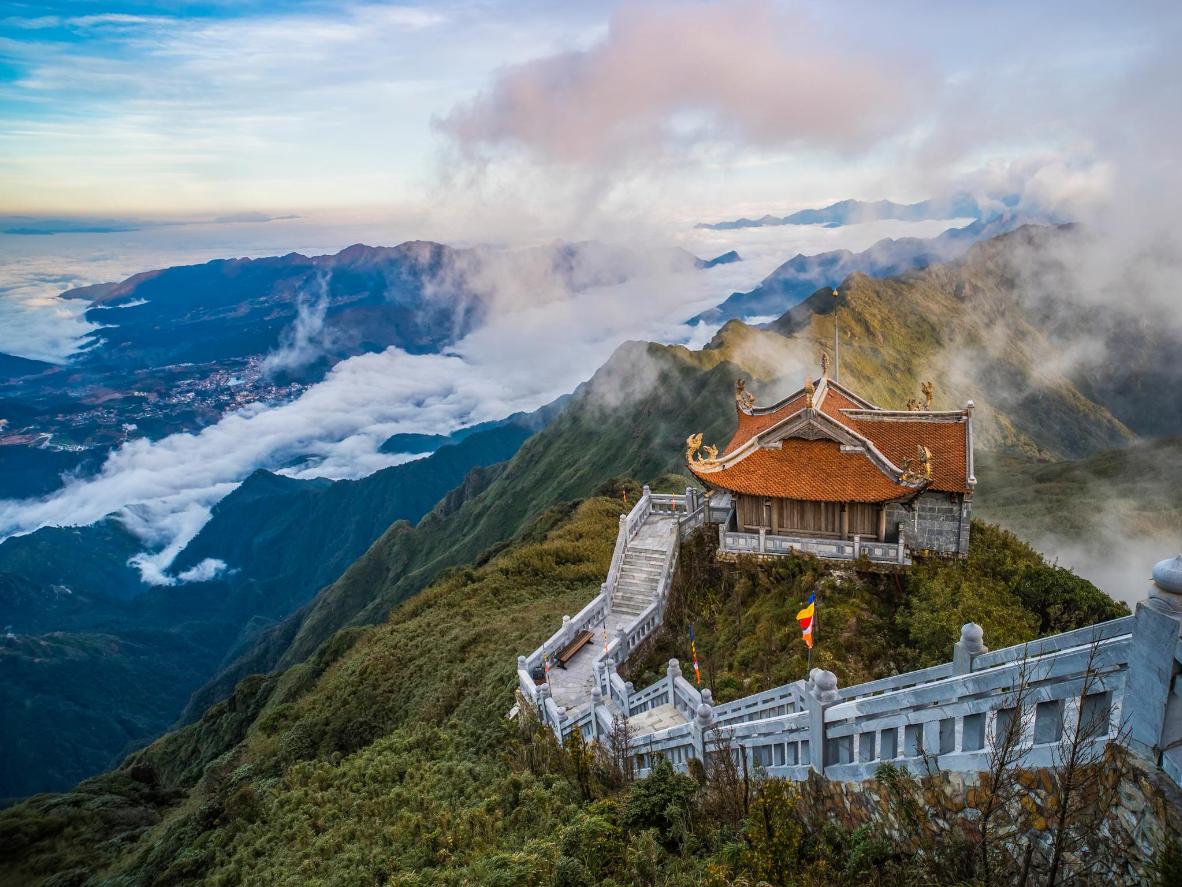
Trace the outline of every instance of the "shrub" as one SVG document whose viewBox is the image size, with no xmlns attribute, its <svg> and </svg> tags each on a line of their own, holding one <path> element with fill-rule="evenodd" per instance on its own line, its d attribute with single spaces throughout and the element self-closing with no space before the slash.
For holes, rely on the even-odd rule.
<svg viewBox="0 0 1182 887">
<path fill-rule="evenodd" d="M 665 848 L 676 848 L 690 829 L 693 819 L 694 801 L 698 786 L 692 777 L 677 773 L 667 760 L 660 759 L 648 777 L 634 784 L 628 795 L 621 814 L 621 825 L 626 832 L 637 832 L 648 829 L 655 830 Z"/>
</svg>

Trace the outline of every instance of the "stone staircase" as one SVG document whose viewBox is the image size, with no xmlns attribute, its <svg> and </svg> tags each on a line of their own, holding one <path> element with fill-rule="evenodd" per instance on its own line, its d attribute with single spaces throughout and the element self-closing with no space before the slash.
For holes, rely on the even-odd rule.
<svg viewBox="0 0 1182 887">
<path fill-rule="evenodd" d="M 612 614 L 631 619 L 640 614 L 654 602 L 666 556 L 665 547 L 656 547 L 672 525 L 668 519 L 650 518 L 644 529 L 648 532 L 643 533 L 627 547 L 621 568 L 618 583 L 612 599 Z"/>
</svg>

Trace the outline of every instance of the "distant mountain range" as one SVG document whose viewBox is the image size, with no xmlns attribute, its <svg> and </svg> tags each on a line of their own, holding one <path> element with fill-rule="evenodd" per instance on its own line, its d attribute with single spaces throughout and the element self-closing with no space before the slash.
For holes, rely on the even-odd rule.
<svg viewBox="0 0 1182 887">
<path fill-rule="evenodd" d="M 822 287 L 834 287 L 852 273 L 860 273 L 875 277 L 886 277 L 959 258 L 975 243 L 1015 229 L 1028 221 L 1024 216 L 1003 212 L 987 221 L 978 221 L 961 228 L 950 228 L 935 238 L 884 238 L 862 252 L 855 253 L 844 249 L 810 255 L 798 254 L 777 268 L 752 291 L 732 294 L 718 306 L 694 316 L 687 322 L 716 324 L 733 319 L 778 316 Z"/>
<path fill-rule="evenodd" d="M 28 710 L 36 716 L 1 719 L 0 799 L 65 786 L 111 765 L 130 748 L 159 734 L 176 720 L 191 694 L 209 679 L 223 659 L 241 657 L 262 630 L 278 622 L 334 580 L 392 524 L 409 528 L 470 475 L 508 458 L 563 407 L 561 401 L 539 411 L 488 424 L 418 460 L 387 468 L 356 481 L 297 480 L 259 470 L 216 506 L 212 518 L 174 561 L 174 574 L 191 569 L 209 558 L 226 564 L 215 580 L 174 587 L 146 587 L 129 560 L 143 545 L 114 518 L 85 527 L 47 528 L 0 543 L 0 626 L 9 636 L 0 638 L 0 707 L 7 711 Z"/>
<path fill-rule="evenodd" d="M 392 247 L 351 246 L 333 255 L 220 260 L 141 273 L 122 281 L 66 291 L 63 298 L 90 301 L 85 317 L 97 326 L 67 366 L 54 366 L 0 353 L 0 457 L 0 499 L 42 495 L 60 486 L 63 471 L 91 471 L 110 450 L 135 437 L 155 439 L 177 432 L 198 430 L 251 403 L 280 403 L 296 397 L 342 359 L 395 346 L 412 353 L 431 353 L 452 344 L 483 324 L 491 311 L 546 298 L 557 299 L 592 287 L 614 284 L 654 271 L 692 271 L 739 259 L 734 251 L 707 261 L 678 249 L 644 250 L 593 242 L 557 243 L 530 249 L 457 248 L 417 240 Z"/>
<path fill-rule="evenodd" d="M 1007 195 L 995 200 L 983 201 L 968 193 L 959 193 L 943 199 L 930 199 L 910 204 L 902 204 L 887 200 L 869 202 L 850 199 L 840 201 L 818 209 L 805 209 L 781 217 L 765 215 L 757 219 L 746 218 L 712 223 L 699 223 L 695 227 L 701 229 L 719 230 L 788 225 L 823 225 L 833 227 L 884 220 L 918 221 L 962 218 L 987 219 L 1015 208 L 1020 204 L 1020 195 Z"/>
<path fill-rule="evenodd" d="M 212 520 L 175 561 L 175 572 L 221 560 L 227 567 L 215 580 L 138 592 L 126 560 L 135 546 L 116 522 L 41 532 L 0 544 L 0 624 L 12 623 L 14 639 L 0 639 L 0 706 L 34 706 L 39 718 L 0 720 L 2 792 L 14 795 L 63 784 L 107 765 L 122 749 L 160 732 L 176 717 L 193 722 L 247 677 L 312 662 L 323 668 L 352 643 L 357 626 L 373 624 L 448 570 L 486 562 L 513 539 L 544 531 L 569 511 L 570 501 L 618 487 L 619 477 L 657 479 L 682 469 L 686 435 L 701 431 L 707 443 L 725 442 L 734 428 L 733 382 L 742 376 L 762 404 L 799 387 L 802 368 L 816 368 L 833 338 L 833 300 L 825 287 L 760 329 L 732 319 L 704 349 L 628 342 L 563 404 L 525 424 L 485 428 L 422 459 L 352 482 L 297 481 L 260 471 L 217 507 Z M 935 382 L 938 409 L 975 401 L 977 447 L 1023 461 L 1080 459 L 1182 426 L 1176 341 L 1151 317 L 1129 319 L 1115 302 L 1083 313 L 1069 303 L 1055 305 L 1015 281 L 1061 280 L 1063 256 L 1089 247 L 1077 228 L 1028 227 L 973 245 L 961 258 L 881 280 L 856 272 L 840 282 L 843 339 L 840 377 L 875 403 L 900 407 L 929 379 Z M 1072 362 L 1056 359 L 1082 338 L 1097 345 Z M 437 441 L 395 439 L 391 448 L 426 446 Z M 111 686 L 132 687 L 120 703 Z M 1048 523 L 1058 521 L 1056 509 L 1039 512 Z M 1132 379 L 1148 382 L 1133 392 Z"/>
</svg>

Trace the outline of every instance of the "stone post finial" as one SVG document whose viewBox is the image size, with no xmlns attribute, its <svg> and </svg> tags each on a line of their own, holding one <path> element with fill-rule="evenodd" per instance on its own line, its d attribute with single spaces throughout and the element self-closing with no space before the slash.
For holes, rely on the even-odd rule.
<svg viewBox="0 0 1182 887">
<path fill-rule="evenodd" d="M 968 651 L 975 653 L 988 652 L 983 642 L 983 628 L 979 625 L 975 623 L 968 623 L 962 626 L 961 635 L 961 642 Z"/>
<path fill-rule="evenodd" d="M 967 674 L 972 671 L 973 659 L 978 655 L 989 651 L 983 642 L 983 630 L 981 626 L 975 623 L 968 623 L 962 626 L 960 638 L 954 646 L 953 655 L 953 674 Z"/>
<path fill-rule="evenodd" d="M 966 401 L 964 409 L 965 409 L 965 412 L 971 415 L 975 408 L 975 402 L 971 399 Z"/>
<path fill-rule="evenodd" d="M 651 491 L 649 485 L 645 484 L 642 489 L 643 496 L 651 496 Z"/>
<path fill-rule="evenodd" d="M 704 701 L 697 707 L 695 720 L 699 729 L 706 729 L 713 723 L 713 711 L 711 706 Z"/>
<path fill-rule="evenodd" d="M 591 703 L 594 707 L 600 705 L 602 701 L 602 692 L 598 685 L 595 685 L 591 691 Z"/>
<path fill-rule="evenodd" d="M 701 695 L 703 703 L 713 706 L 714 703 L 712 695 L 712 691 L 708 688 L 703 688 L 701 691 Z"/>
<path fill-rule="evenodd" d="M 836 676 L 833 672 L 815 668 L 810 674 L 811 691 L 816 699 L 823 704 L 830 704 L 837 701 L 837 688 L 838 684 Z"/>
<path fill-rule="evenodd" d="M 678 659 L 674 658 L 670 659 L 667 667 L 667 671 L 670 678 L 679 677 L 683 674 L 682 673 Z"/>
<path fill-rule="evenodd" d="M 525 670 L 527 667 L 527 657 L 523 655 L 519 655 L 517 658 L 518 669 Z"/>
<path fill-rule="evenodd" d="M 1182 553 L 1176 557 L 1164 559 L 1153 566 L 1151 584 L 1146 601 L 1147 605 L 1157 611 L 1174 618 L 1182 619 Z"/>
</svg>

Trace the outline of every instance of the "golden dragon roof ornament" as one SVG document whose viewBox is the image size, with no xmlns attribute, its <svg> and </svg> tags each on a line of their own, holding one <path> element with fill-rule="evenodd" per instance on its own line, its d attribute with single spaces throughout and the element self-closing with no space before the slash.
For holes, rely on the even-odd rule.
<svg viewBox="0 0 1182 887">
<path fill-rule="evenodd" d="M 830 361 L 827 352 L 823 351 L 821 355 L 821 363 L 822 377 L 828 378 Z"/>
<path fill-rule="evenodd" d="M 749 412 L 753 409 L 755 402 L 754 396 L 749 392 L 745 390 L 746 380 L 741 378 L 736 381 L 735 390 L 735 396 L 737 407 L 745 412 Z"/>
<path fill-rule="evenodd" d="M 900 466 L 902 470 L 900 482 L 911 484 L 932 480 L 933 474 L 933 458 L 930 450 L 925 445 L 917 445 L 917 452 L 914 458 L 904 459 Z"/>
<path fill-rule="evenodd" d="M 921 392 L 925 400 L 921 402 L 914 398 L 908 399 L 907 408 L 910 411 L 927 411 L 931 410 L 932 403 L 934 396 L 934 384 L 930 381 L 924 381 L 921 385 Z"/>
<path fill-rule="evenodd" d="M 686 443 L 686 462 L 693 467 L 710 467 L 717 463 L 718 451 L 717 447 L 709 445 L 702 447 L 702 433 L 698 433 L 688 436 Z M 699 451 L 705 452 L 705 456 L 700 455 Z"/>
<path fill-rule="evenodd" d="M 814 405 L 814 398 L 815 388 L 811 377 L 806 377 L 804 385 L 804 389 L 806 400 L 806 408 L 812 409 Z"/>
</svg>

